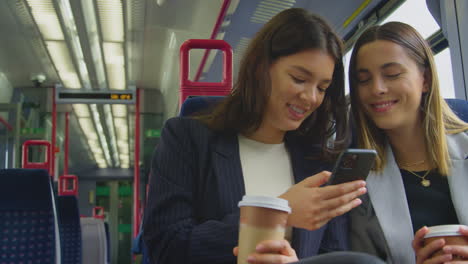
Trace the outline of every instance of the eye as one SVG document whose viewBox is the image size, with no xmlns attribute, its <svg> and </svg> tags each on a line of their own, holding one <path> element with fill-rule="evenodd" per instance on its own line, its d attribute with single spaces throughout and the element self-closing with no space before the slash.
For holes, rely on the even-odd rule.
<svg viewBox="0 0 468 264">
<path fill-rule="evenodd" d="M 356 77 L 358 84 L 364 84 L 368 83 L 371 79 L 371 75 L 365 72 L 360 72 L 359 74 L 358 72 L 357 79 Z"/>
<path fill-rule="evenodd" d="M 330 85 L 328 82 L 327 83 L 319 86 L 316 88 L 318 89 L 320 93 L 324 93 L 326 92 Z"/>
<path fill-rule="evenodd" d="M 402 74 L 400 73 L 396 73 L 394 74 L 387 74 L 385 75 L 388 79 L 389 78 L 393 79 L 398 77 Z"/>
<path fill-rule="evenodd" d="M 358 84 L 364 84 L 368 83 L 371 79 L 372 78 L 358 78 L 357 80 Z"/>
<path fill-rule="evenodd" d="M 290 76 L 295 83 L 298 84 L 302 84 L 306 82 L 306 80 L 293 76 L 295 75 L 290 75 Z"/>
</svg>

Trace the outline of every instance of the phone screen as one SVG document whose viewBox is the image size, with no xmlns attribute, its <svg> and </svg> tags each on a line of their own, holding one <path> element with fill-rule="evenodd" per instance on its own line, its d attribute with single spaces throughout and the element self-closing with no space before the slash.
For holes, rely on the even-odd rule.
<svg viewBox="0 0 468 264">
<path fill-rule="evenodd" d="M 367 177 L 374 164 L 375 158 L 377 154 L 375 150 L 363 149 L 348 149 L 340 154 L 332 172 L 332 175 L 330 179 L 330 184 L 338 184 L 351 181 L 358 180 L 365 180 Z"/>
</svg>

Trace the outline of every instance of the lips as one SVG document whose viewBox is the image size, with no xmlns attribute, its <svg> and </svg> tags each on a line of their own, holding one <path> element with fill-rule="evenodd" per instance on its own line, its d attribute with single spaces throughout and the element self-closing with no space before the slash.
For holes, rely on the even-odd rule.
<svg viewBox="0 0 468 264">
<path fill-rule="evenodd" d="M 301 120 L 304 116 L 307 111 L 307 108 L 301 107 L 296 105 L 288 104 L 287 104 L 289 112 L 291 118 L 295 120 Z"/>
<path fill-rule="evenodd" d="M 371 107 L 373 111 L 378 112 L 386 112 L 390 110 L 398 101 L 399 100 L 391 100 L 387 101 L 384 101 L 370 104 Z"/>
</svg>

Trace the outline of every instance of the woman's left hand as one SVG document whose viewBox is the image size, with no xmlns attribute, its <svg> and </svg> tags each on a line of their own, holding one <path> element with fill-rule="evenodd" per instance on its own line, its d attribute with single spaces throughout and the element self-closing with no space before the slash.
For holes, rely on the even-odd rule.
<svg viewBox="0 0 468 264">
<path fill-rule="evenodd" d="M 468 263 L 468 245 L 445 245 L 442 250 L 446 254 L 452 254 L 453 258 L 453 261 L 447 262 L 445 263 L 449 264 Z M 468 226 L 464 225 L 460 227 L 459 231 L 465 238 L 468 242 Z"/>
<path fill-rule="evenodd" d="M 294 262 L 298 261 L 298 259 L 295 250 L 292 248 L 287 240 L 265 240 L 258 244 L 256 248 L 256 252 L 249 255 L 247 261 L 251 264 L 281 264 Z M 238 254 L 238 247 L 235 247 L 233 251 L 235 256 L 239 255 Z"/>
</svg>

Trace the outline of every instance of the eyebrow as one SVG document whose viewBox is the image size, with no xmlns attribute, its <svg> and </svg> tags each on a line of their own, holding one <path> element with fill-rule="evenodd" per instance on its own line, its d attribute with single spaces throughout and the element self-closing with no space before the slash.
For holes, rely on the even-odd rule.
<svg viewBox="0 0 468 264">
<path fill-rule="evenodd" d="M 401 65 L 400 63 L 394 62 L 388 62 L 390 63 L 386 63 L 381 66 L 380 69 L 384 69 L 394 66 L 400 67 Z M 358 69 L 358 73 L 365 73 L 369 72 L 369 70 L 364 68 L 365 69 L 360 68 L 362 69 Z"/>
</svg>

